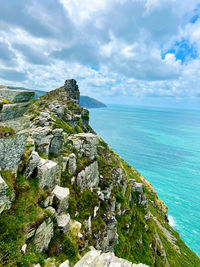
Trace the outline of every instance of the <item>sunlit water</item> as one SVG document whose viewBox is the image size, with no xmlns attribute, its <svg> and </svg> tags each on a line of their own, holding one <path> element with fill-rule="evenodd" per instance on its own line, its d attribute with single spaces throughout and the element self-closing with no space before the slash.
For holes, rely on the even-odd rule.
<svg viewBox="0 0 200 267">
<path fill-rule="evenodd" d="M 95 109 L 90 110 L 90 124 L 101 137 L 125 160 L 135 168 L 152 183 L 160 198 L 165 202 L 168 207 L 168 212 L 171 225 L 180 233 L 181 237 L 193 251 L 200 255 L 200 111 L 192 111 L 169 109 L 149 108 L 145 108 L 117 105 L 109 105 L 107 108 Z"/>
</svg>

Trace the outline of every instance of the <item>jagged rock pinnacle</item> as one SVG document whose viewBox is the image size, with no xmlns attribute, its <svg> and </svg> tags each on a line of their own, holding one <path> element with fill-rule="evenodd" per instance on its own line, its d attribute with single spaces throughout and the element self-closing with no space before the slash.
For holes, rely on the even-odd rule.
<svg viewBox="0 0 200 267">
<path fill-rule="evenodd" d="M 66 91 L 69 95 L 75 102 L 79 104 L 80 97 L 80 93 L 79 88 L 75 79 L 69 79 L 65 81 L 64 87 Z"/>
</svg>

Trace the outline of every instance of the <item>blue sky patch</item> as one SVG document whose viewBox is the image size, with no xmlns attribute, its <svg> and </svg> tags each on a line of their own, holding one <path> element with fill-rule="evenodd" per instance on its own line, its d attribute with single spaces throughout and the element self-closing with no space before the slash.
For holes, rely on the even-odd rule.
<svg viewBox="0 0 200 267">
<path fill-rule="evenodd" d="M 179 42 L 175 42 L 174 46 L 167 50 L 168 51 L 163 51 L 161 57 L 162 55 L 162 59 L 164 59 L 166 54 L 171 53 L 175 54 L 176 60 L 181 60 L 182 63 L 184 63 L 192 59 L 193 59 L 197 58 L 198 54 L 198 51 L 196 47 L 188 42 L 187 40 L 183 40 Z"/>
</svg>

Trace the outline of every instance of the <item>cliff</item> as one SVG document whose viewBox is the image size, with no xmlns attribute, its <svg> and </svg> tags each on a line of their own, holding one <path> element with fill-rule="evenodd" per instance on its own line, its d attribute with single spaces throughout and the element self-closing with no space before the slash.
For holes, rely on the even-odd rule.
<svg viewBox="0 0 200 267">
<path fill-rule="evenodd" d="M 103 103 L 93 98 L 86 96 L 80 96 L 80 106 L 87 108 L 102 108 L 107 106 Z"/>
<path fill-rule="evenodd" d="M 31 101 L 31 94 L 28 102 L 16 102 L 0 97 L 0 234 L 0 266 L 61 266 L 90 267 L 97 266 L 122 267 L 145 266 L 200 266 L 200 260 L 185 244 L 174 230 L 168 225 L 167 208 L 158 197 L 151 184 L 139 173 L 124 161 L 99 137 L 95 133 L 89 125 L 89 111 L 79 106 L 79 91 L 75 80 L 67 80 L 64 86 L 52 91 L 37 99 Z"/>
</svg>

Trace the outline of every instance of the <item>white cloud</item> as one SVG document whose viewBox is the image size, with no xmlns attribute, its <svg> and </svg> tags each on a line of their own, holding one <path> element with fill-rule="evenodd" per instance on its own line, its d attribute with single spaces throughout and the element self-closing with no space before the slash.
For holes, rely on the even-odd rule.
<svg viewBox="0 0 200 267">
<path fill-rule="evenodd" d="M 198 1 L 194 0 L 108 0 L 84 0 L 80 1 L 76 0 L 33 0 L 29 1 L 25 0 L 8 2 L 0 0 L 2 8 L 0 19 L 0 83 L 14 84 L 39 89 L 49 90 L 61 85 L 66 78 L 75 78 L 79 81 L 81 93 L 102 98 L 102 94 L 107 98 L 117 98 L 121 95 L 128 96 L 163 96 L 180 97 L 184 96 L 193 97 L 200 94 L 200 52 L 200 20 L 190 24 L 190 20 L 195 13 Z M 189 53 L 186 63 L 176 59 L 175 52 L 167 52 L 163 60 L 161 52 L 170 50 L 176 42 L 179 42 L 184 39 L 198 51 L 196 58 L 190 58 Z"/>
</svg>

